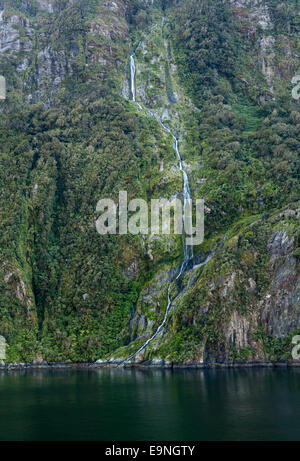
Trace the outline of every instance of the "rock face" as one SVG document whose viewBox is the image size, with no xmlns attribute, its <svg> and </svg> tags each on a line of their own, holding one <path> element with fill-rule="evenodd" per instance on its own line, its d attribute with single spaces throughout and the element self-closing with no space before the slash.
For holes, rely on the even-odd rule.
<svg viewBox="0 0 300 461">
<path fill-rule="evenodd" d="M 259 26 L 263 30 L 270 30 L 274 28 L 270 15 L 270 11 L 267 0 L 229 0 L 231 4 L 245 11 L 247 15 L 247 19 L 252 22 L 254 27 L 258 28 Z"/>
<path fill-rule="evenodd" d="M 43 50 L 39 51 L 36 45 L 35 38 L 37 31 L 42 25 L 42 20 L 33 21 L 24 17 L 24 15 L 10 14 L 5 8 L 2 14 L 2 19 L 0 23 L 0 60 L 9 59 L 16 67 L 16 73 L 18 77 L 18 86 L 27 89 L 27 97 L 29 102 L 39 99 L 48 88 L 56 89 L 58 85 L 64 78 L 66 65 L 66 59 L 63 52 L 54 52 L 51 46 L 46 46 Z M 51 2 L 41 2 L 44 10 L 48 12 L 52 12 Z M 42 41 L 46 39 L 45 34 L 39 36 L 41 46 Z M 37 90 L 32 93 L 32 89 Z M 27 4 L 23 6 L 26 8 Z"/>
<path fill-rule="evenodd" d="M 62 83 L 68 78 L 75 79 L 78 72 L 89 72 L 92 76 L 96 71 L 99 77 L 99 65 L 104 69 L 100 74 L 102 78 L 107 68 L 115 68 L 120 62 L 120 57 L 117 52 L 115 44 L 118 40 L 125 39 L 128 34 L 128 26 L 125 20 L 125 6 L 122 0 L 111 2 L 100 1 L 96 7 L 93 16 L 88 17 L 82 3 L 76 0 L 64 2 L 63 7 L 55 0 L 37 0 L 37 10 L 33 10 L 31 2 L 21 1 L 20 10 L 16 9 L 11 13 L 12 3 L 8 0 L 2 6 L 0 20 L 0 59 L 9 59 L 16 68 L 18 90 L 22 89 L 22 94 L 29 103 L 41 101 L 45 102 L 48 106 L 53 104 L 56 99 L 57 94 L 63 87 Z M 66 17 L 70 20 L 69 31 L 64 28 Z"/>
<path fill-rule="evenodd" d="M 219 269 L 217 261 L 222 261 L 222 256 L 218 253 L 207 259 L 204 265 L 196 265 L 186 275 L 187 290 L 177 287 L 180 290 L 176 297 L 175 284 L 171 291 L 173 300 L 171 311 L 175 317 L 174 324 L 189 324 L 199 328 L 198 344 L 194 351 L 192 362 L 203 363 L 220 363 L 234 361 L 244 362 L 249 361 L 265 362 L 275 357 L 273 349 L 282 347 L 287 359 L 291 360 L 292 338 L 300 328 L 300 284 L 299 261 L 294 255 L 297 244 L 296 237 L 283 230 L 271 234 L 263 244 L 266 259 L 261 274 L 256 266 L 257 255 L 253 248 L 253 268 L 256 272 L 254 278 L 249 277 L 249 269 L 241 269 L 239 259 L 235 269 L 226 276 L 218 276 Z M 147 339 L 151 333 L 151 326 L 142 312 L 156 312 L 156 318 L 159 307 L 158 301 L 168 285 L 171 276 L 161 274 L 153 285 L 149 286 L 142 294 L 140 307 L 134 317 L 135 331 L 132 340 Z M 150 356 L 154 355 L 154 365 L 161 362 L 156 357 L 162 356 L 165 345 L 172 337 L 170 324 L 151 346 Z M 271 223 L 284 227 L 282 219 L 299 216 L 299 210 L 289 210 L 271 219 Z M 149 355 L 145 350 L 134 360 L 144 361 Z M 262 293 L 260 286 L 260 278 L 267 276 L 267 281 Z M 167 359 L 175 362 L 184 360 L 170 354 Z M 178 308 L 183 302 L 187 305 L 182 314 Z M 206 268 L 211 265 L 210 276 L 205 276 Z M 256 223 L 258 233 L 263 227 L 262 223 Z M 210 331 L 207 326 L 211 321 L 214 331 Z M 244 293 L 242 302 L 239 293 Z M 190 290 L 196 294 L 191 295 Z"/>
<path fill-rule="evenodd" d="M 45 89 L 47 89 L 50 97 L 58 88 L 62 82 L 65 76 L 68 69 L 68 62 L 65 51 L 59 51 L 53 50 L 53 48 L 49 46 L 40 51 L 37 56 L 38 62 L 36 77 L 39 98 L 43 96 Z"/>
<path fill-rule="evenodd" d="M 274 78 L 275 74 L 275 69 L 274 65 L 275 53 L 274 51 L 275 41 L 274 37 L 270 36 L 266 37 L 263 37 L 260 42 L 261 51 L 262 71 L 262 72 L 265 77 L 269 85 L 273 84 L 272 83 L 272 79 Z"/>
<path fill-rule="evenodd" d="M 4 362 L 6 358 L 6 341 L 4 337 L 2 336 L 0 336 L 0 364 Z"/>
<path fill-rule="evenodd" d="M 300 275 L 297 266 L 297 260 L 293 255 L 293 251 L 295 247 L 295 238 L 291 238 L 284 232 L 278 232 L 271 237 L 268 247 L 271 257 L 270 261 L 275 273 L 274 277 L 267 293 L 263 301 L 264 310 L 262 316 L 262 322 L 266 325 L 266 329 L 269 334 L 277 338 L 281 338 L 285 337 L 298 328 L 300 324 Z"/>
<path fill-rule="evenodd" d="M 287 25 L 284 4 L 269 0 L 227 0 L 228 11 L 221 0 L 185 0 L 162 2 L 168 11 L 162 11 L 160 1 L 85 0 L 0 0 L 0 66 L 8 84 L 7 99 L 1 101 L 1 134 L 6 138 L 0 156 L 0 332 L 9 342 L 8 352 L 14 361 L 97 360 L 100 367 L 108 356 L 117 365 L 138 350 L 163 325 L 154 341 L 135 357 L 136 362 L 151 362 L 156 367 L 178 364 L 291 360 L 292 336 L 300 333 L 299 222 L 297 153 L 300 149 L 298 108 L 289 103 L 287 86 L 298 64 L 297 16 Z M 163 199 L 182 198 L 182 172 L 178 170 L 172 137 L 161 126 L 161 121 L 178 135 L 184 169 L 189 178 L 193 197 L 205 198 L 206 235 L 203 245 L 197 247 L 182 276 L 177 279 L 182 263 L 182 238 L 178 235 L 108 236 L 97 236 L 94 225 L 96 203 L 101 198 L 118 195 L 120 188 L 126 188 L 130 196 Z M 136 43 L 136 100 L 149 110 L 148 114 L 130 99 L 128 60 L 132 48 Z M 178 7 L 185 15 L 182 37 L 176 21 Z M 192 72 L 185 67 L 186 50 L 191 51 Z M 201 18 L 188 17 L 194 4 Z M 214 21 L 206 23 L 212 10 Z M 240 42 L 239 57 L 234 53 Z"/>
<path fill-rule="evenodd" d="M 0 56 L 2 60 L 5 57 L 13 58 L 16 54 L 22 51 L 26 53 L 31 51 L 32 49 L 33 28 L 32 28 L 28 19 L 15 15 L 10 16 L 6 16 L 5 11 L 2 10 L 1 14 L 0 25 Z M 22 38 L 20 32 L 22 29 Z"/>
<path fill-rule="evenodd" d="M 255 62 L 255 65 L 259 65 L 262 73 L 264 76 L 270 92 L 274 94 L 274 84 L 276 84 L 276 79 L 286 78 L 291 79 L 293 76 L 291 70 L 290 62 L 293 54 L 287 41 L 282 41 L 282 37 L 274 34 L 274 21 L 271 14 L 272 4 L 266 0 L 229 0 L 234 7 L 242 25 L 248 30 L 249 39 L 253 41 L 260 48 L 259 56 L 259 60 Z M 285 55 L 286 63 L 278 67 L 278 61 L 283 60 L 277 57 L 281 55 Z M 281 12 L 282 4 L 278 4 L 277 12 Z"/>
<path fill-rule="evenodd" d="M 57 0 L 37 0 L 37 3 L 38 7 L 41 11 L 45 11 L 49 13 L 53 13 L 54 11 L 55 6 L 57 2 L 55 1 Z"/>
</svg>

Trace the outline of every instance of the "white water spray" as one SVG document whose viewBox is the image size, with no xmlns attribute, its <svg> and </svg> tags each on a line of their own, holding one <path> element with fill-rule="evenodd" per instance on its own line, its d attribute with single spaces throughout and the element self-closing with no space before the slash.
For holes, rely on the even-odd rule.
<svg viewBox="0 0 300 461">
<path fill-rule="evenodd" d="M 136 90 L 135 86 L 136 72 L 135 61 L 134 57 L 135 53 L 134 51 L 133 53 L 130 57 L 130 73 L 131 89 L 131 93 L 133 102 L 136 102 Z"/>
<path fill-rule="evenodd" d="M 185 170 L 179 147 L 179 137 L 167 126 L 163 122 L 156 114 L 142 107 L 140 103 L 136 102 L 136 75 L 135 52 L 141 43 L 140 41 L 130 57 L 130 77 L 132 101 L 136 103 L 140 110 L 146 112 L 149 116 L 154 117 L 159 121 L 164 131 L 169 133 L 173 137 L 174 143 L 174 150 L 175 150 L 178 162 L 178 169 L 181 171 L 183 179 L 183 192 L 182 190 L 184 205 L 184 211 L 186 202 L 191 199 L 191 193 L 188 176 Z M 154 334 L 132 355 L 123 362 L 120 366 L 124 366 L 137 356 L 141 352 L 163 331 L 171 308 L 172 302 L 170 294 L 171 288 L 171 284 L 170 282 L 167 293 L 168 300 L 164 318 Z M 189 262 L 193 257 L 193 245 L 187 245 L 185 241 L 185 236 L 183 236 L 183 259 L 178 273 L 175 280 L 179 279 L 185 271 Z M 158 24 L 155 24 L 151 29 L 147 37 L 154 31 Z M 183 222 L 185 222 L 185 210 L 182 215 Z"/>
</svg>

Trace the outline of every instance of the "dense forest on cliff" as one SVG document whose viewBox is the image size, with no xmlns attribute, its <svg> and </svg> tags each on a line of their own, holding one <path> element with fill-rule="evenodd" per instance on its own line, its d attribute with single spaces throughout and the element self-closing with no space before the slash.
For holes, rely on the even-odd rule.
<svg viewBox="0 0 300 461">
<path fill-rule="evenodd" d="M 151 336 L 163 318 L 170 284 L 173 302 L 166 328 L 135 360 L 204 361 L 290 360 L 291 337 L 300 332 L 300 262 L 299 197 L 300 105 L 292 96 L 292 78 L 300 72 L 300 7 L 298 1 L 179 0 L 175 1 L 105 0 L 0 0 L 0 74 L 6 77 L 8 91 L 6 101 L 0 101 L 1 118 L 0 181 L 0 334 L 7 338 L 9 362 L 54 361 L 94 361 L 112 355 L 117 361 L 126 358 Z M 155 119 L 142 113 L 131 100 L 129 88 L 129 58 L 131 51 L 140 41 L 141 45 L 136 54 L 137 76 L 137 99 L 143 106 L 180 125 L 182 153 L 194 197 L 206 199 L 205 242 L 194 249 L 195 257 L 180 283 L 174 283 L 174 273 L 182 258 L 181 238 L 126 236 L 99 236 L 95 227 L 97 201 L 108 196 L 117 201 L 120 190 L 127 190 L 130 198 L 181 197 L 182 179 L 175 171 L 176 163 L 172 140 Z M 158 26 L 148 35 L 154 23 Z"/>
</svg>

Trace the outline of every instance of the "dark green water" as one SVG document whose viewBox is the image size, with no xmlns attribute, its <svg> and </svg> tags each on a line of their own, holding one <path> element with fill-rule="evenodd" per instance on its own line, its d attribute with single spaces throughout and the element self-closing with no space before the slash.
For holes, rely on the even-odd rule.
<svg viewBox="0 0 300 461">
<path fill-rule="evenodd" d="M 261 370 L 225 370 L 185 371 L 147 371 L 115 370 L 24 372 L 9 374 L 0 374 L 0 440 L 147 440 L 151 441 L 252 440 L 300 440 L 300 370 Z"/>
</svg>

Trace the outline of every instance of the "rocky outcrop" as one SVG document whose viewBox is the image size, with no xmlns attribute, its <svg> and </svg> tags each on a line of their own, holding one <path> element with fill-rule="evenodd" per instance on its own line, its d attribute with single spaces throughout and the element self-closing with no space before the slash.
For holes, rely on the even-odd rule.
<svg viewBox="0 0 300 461">
<path fill-rule="evenodd" d="M 6 291 L 7 295 L 15 299 L 26 309 L 27 317 L 31 319 L 31 311 L 34 304 L 33 296 L 30 292 L 19 269 L 11 269 L 8 264 L 5 262 L 2 264 L 3 280 L 6 286 Z"/>
<path fill-rule="evenodd" d="M 300 274 L 297 265 L 297 259 L 293 257 L 293 253 L 295 246 L 295 237 L 290 237 L 284 232 L 278 232 L 271 237 L 268 248 L 271 257 L 269 262 L 275 273 L 267 293 L 262 303 L 263 309 L 262 322 L 266 327 L 266 331 L 272 336 L 276 338 L 284 338 L 300 326 Z"/>
<path fill-rule="evenodd" d="M 33 29 L 28 19 L 17 15 L 6 15 L 6 11 L 2 10 L 0 18 L 0 59 L 8 58 L 12 59 L 16 54 L 22 51 L 26 53 L 31 51 L 33 46 L 32 42 L 34 33 Z"/>
<path fill-rule="evenodd" d="M 53 13 L 57 2 L 57 0 L 38 0 L 36 1 L 38 8 L 42 11 L 44 11 L 49 13 Z"/>
<path fill-rule="evenodd" d="M 70 76 L 72 74 L 72 70 L 68 61 L 65 51 L 53 50 L 52 46 L 47 46 L 41 51 L 37 53 L 37 67 L 36 78 L 38 90 L 37 91 L 38 99 L 42 98 L 46 91 L 49 99 L 54 92 L 55 92 L 63 81 L 67 72 Z M 30 99 L 33 98 L 31 94 Z"/>
<path fill-rule="evenodd" d="M 125 15 L 126 11 L 124 2 L 120 0 L 114 1 L 106 1 L 100 2 L 97 13 L 90 23 L 89 28 L 87 43 L 88 62 L 93 63 L 97 63 L 103 66 L 113 67 L 118 59 L 114 43 L 119 40 L 123 40 L 127 37 L 129 29 L 125 19 Z"/>
<path fill-rule="evenodd" d="M 230 0 L 230 2 L 236 10 L 244 26 L 248 31 L 249 38 L 258 42 L 260 51 L 259 62 L 261 71 L 265 78 L 269 89 L 273 94 L 273 80 L 278 70 L 276 67 L 276 59 L 275 49 L 276 39 L 272 34 L 274 27 L 270 13 L 270 8 L 266 0 Z"/>
<path fill-rule="evenodd" d="M 19 90 L 28 102 L 44 101 L 49 107 L 56 98 L 66 78 L 78 78 L 77 72 L 85 72 L 91 76 L 86 78 L 94 79 L 94 73 L 103 77 L 108 68 L 118 67 L 122 60 L 116 43 L 127 38 L 128 32 L 128 26 L 125 19 L 125 8 L 123 0 L 109 1 L 100 1 L 92 17 L 88 16 L 81 18 L 78 14 L 79 2 L 71 1 L 61 4 L 54 0 L 38 0 L 37 5 L 37 11 L 33 11 L 30 2 L 22 2 L 19 6 L 20 11 L 15 9 L 13 15 L 9 7 L 0 8 L 0 60 L 9 58 L 16 68 L 17 84 Z M 75 17 L 72 25 L 70 24 L 67 36 L 64 35 L 64 30 L 61 26 L 65 16 Z M 82 21 L 81 25 L 75 22 Z"/>
<path fill-rule="evenodd" d="M 276 71 L 274 63 L 275 55 L 274 46 L 275 48 L 275 38 L 271 36 L 262 37 L 260 41 L 261 57 L 262 72 L 266 79 L 269 86 L 272 86 L 272 81 L 275 75 Z"/>
</svg>

